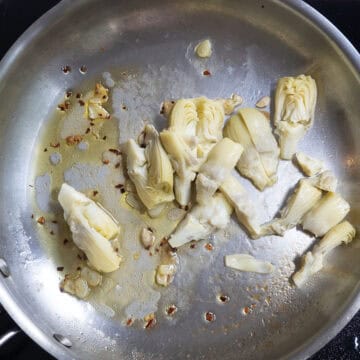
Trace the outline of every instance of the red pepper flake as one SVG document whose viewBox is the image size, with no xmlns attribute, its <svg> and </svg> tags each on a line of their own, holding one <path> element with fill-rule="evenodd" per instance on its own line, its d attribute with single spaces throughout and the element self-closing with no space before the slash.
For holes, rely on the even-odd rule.
<svg viewBox="0 0 360 360">
<path fill-rule="evenodd" d="M 66 138 L 66 143 L 69 145 L 73 145 L 78 144 L 82 141 L 83 137 L 80 135 L 72 135 L 67 137 Z"/>
<path fill-rule="evenodd" d="M 37 221 L 38 223 L 42 225 L 45 224 L 45 217 L 42 216 L 38 218 Z"/>
<path fill-rule="evenodd" d="M 214 247 L 211 243 L 207 243 L 207 245 L 206 243 L 204 247 L 209 251 L 211 251 L 215 248 Z"/>
<path fill-rule="evenodd" d="M 57 266 L 57 271 L 61 271 L 60 272 L 64 270 L 64 267 L 62 266 L 58 267 Z"/>
<path fill-rule="evenodd" d="M 84 101 L 80 99 L 78 102 L 80 105 L 80 106 L 84 106 L 85 104 L 85 102 Z"/>
<path fill-rule="evenodd" d="M 57 106 L 58 110 L 63 111 L 65 111 L 65 105 L 64 104 L 60 104 Z"/>
<path fill-rule="evenodd" d="M 212 322 L 216 320 L 216 316 L 215 314 L 211 312 L 207 312 L 205 315 L 205 320 L 209 322 Z"/>
<path fill-rule="evenodd" d="M 65 238 L 63 241 L 63 244 L 66 245 L 67 244 L 69 240 Z"/>
<path fill-rule="evenodd" d="M 60 147 L 60 143 L 59 142 L 55 143 L 51 142 L 50 145 L 51 147 L 55 148 L 59 148 Z"/>
<path fill-rule="evenodd" d="M 130 318 L 126 321 L 126 325 L 129 326 L 131 326 L 133 324 L 133 320 L 134 319 Z"/>
<path fill-rule="evenodd" d="M 122 184 L 118 184 L 114 186 L 116 187 L 114 188 L 120 189 L 124 187 L 124 185 Z"/>
<path fill-rule="evenodd" d="M 106 140 L 107 138 L 106 134 L 104 137 L 103 135 L 103 140 Z"/>
<path fill-rule="evenodd" d="M 64 66 L 62 68 L 63 73 L 66 74 L 70 73 L 71 71 L 71 67 L 68 65 Z"/>
<path fill-rule="evenodd" d="M 220 302 L 225 303 L 229 301 L 230 299 L 230 297 L 226 295 L 220 295 L 219 298 Z"/>
<path fill-rule="evenodd" d="M 247 307 L 244 307 L 242 311 L 244 315 L 249 315 L 247 314 L 251 313 L 252 309 L 250 307 L 246 306 Z"/>
<path fill-rule="evenodd" d="M 79 69 L 79 70 L 81 74 L 85 74 L 87 71 L 87 67 L 84 65 L 82 65 Z"/>
<path fill-rule="evenodd" d="M 98 193 L 98 191 L 96 190 L 93 191 L 93 196 L 96 196 Z"/>
<path fill-rule="evenodd" d="M 115 168 L 119 168 L 121 165 L 120 161 L 119 164 L 118 162 L 115 166 Z"/>
<path fill-rule="evenodd" d="M 177 307 L 175 305 L 171 305 L 166 309 L 166 313 L 170 316 L 177 312 Z"/>
<path fill-rule="evenodd" d="M 154 318 L 150 319 L 149 319 L 146 324 L 145 327 L 145 329 L 149 329 L 154 327 L 156 323 L 156 319 Z"/>
<path fill-rule="evenodd" d="M 94 126 L 96 124 L 94 122 L 90 122 L 90 126 Z"/>
<path fill-rule="evenodd" d="M 54 235 L 54 231 L 51 230 L 50 233 L 52 235 Z"/>
<path fill-rule="evenodd" d="M 107 159 L 103 159 L 105 160 L 102 160 L 102 163 L 106 165 L 107 165 L 111 162 Z"/>
<path fill-rule="evenodd" d="M 69 109 L 71 104 L 70 101 L 66 100 L 64 103 L 65 109 L 68 110 Z"/>
<path fill-rule="evenodd" d="M 83 96 L 79 93 L 77 93 L 76 96 L 77 99 L 79 99 Z"/>
<path fill-rule="evenodd" d="M 120 150 L 111 148 L 110 150 L 109 148 L 109 152 L 111 152 L 119 156 L 120 155 L 122 154 Z"/>
<path fill-rule="evenodd" d="M 70 91 L 67 91 L 65 96 L 66 98 L 70 98 L 72 95 L 72 91 L 68 90 Z"/>
<path fill-rule="evenodd" d="M 161 247 L 167 244 L 168 240 L 165 238 L 163 238 L 160 243 L 159 246 Z"/>
<path fill-rule="evenodd" d="M 203 73 L 204 76 L 210 76 L 211 74 L 209 70 L 204 70 Z"/>
<path fill-rule="evenodd" d="M 192 249 L 194 249 L 196 246 L 196 244 L 191 244 L 190 247 Z"/>
</svg>

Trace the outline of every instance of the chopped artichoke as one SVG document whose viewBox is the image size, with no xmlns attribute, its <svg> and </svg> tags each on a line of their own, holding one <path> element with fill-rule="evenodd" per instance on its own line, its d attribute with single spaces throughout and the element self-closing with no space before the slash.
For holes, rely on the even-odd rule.
<svg viewBox="0 0 360 360">
<path fill-rule="evenodd" d="M 295 78 L 293 77 L 285 77 L 280 79 L 277 86 L 275 98 L 275 109 L 274 120 L 276 128 L 276 132 L 279 136 L 280 148 L 280 155 L 282 159 L 291 159 L 296 150 L 298 143 L 312 125 L 314 120 L 314 115 L 317 96 L 317 89 L 315 81 L 311 76 L 301 75 Z"/>
<path fill-rule="evenodd" d="M 243 149 L 241 145 L 232 141 L 228 138 L 224 138 L 215 145 L 209 153 L 207 160 L 202 166 L 196 180 L 196 198 L 198 203 L 204 204 L 208 201 L 223 182 L 229 177 L 231 172 L 241 156 Z"/>
<path fill-rule="evenodd" d="M 220 189 L 221 191 L 229 202 L 234 208 L 236 214 L 239 221 L 247 230 L 249 234 L 252 238 L 257 238 L 260 234 L 260 226 L 259 222 L 257 218 L 257 212 L 253 202 L 250 198 L 245 188 L 232 176 L 230 176 L 221 184 Z"/>
<path fill-rule="evenodd" d="M 86 103 L 85 109 L 85 113 L 89 119 L 93 120 L 98 119 L 109 119 L 110 115 L 104 107 L 103 109 L 103 104 L 108 101 L 108 90 L 101 84 L 97 83 L 95 87 L 94 94 L 89 99 Z"/>
<path fill-rule="evenodd" d="M 160 142 L 159 135 L 152 125 L 146 125 L 144 139 L 146 147 L 144 149 L 137 145 L 133 139 L 128 140 L 126 148 L 127 160 L 127 167 L 128 175 L 135 185 L 138 196 L 149 211 L 162 203 L 170 202 L 174 199 L 173 188 L 173 170 L 169 159 Z"/>
<path fill-rule="evenodd" d="M 304 174 L 308 176 L 313 176 L 324 171 L 324 163 L 321 161 L 311 157 L 301 152 L 299 152 L 295 154 L 295 155 L 297 163 Z"/>
<path fill-rule="evenodd" d="M 246 254 L 234 254 L 230 255 L 225 255 L 225 266 L 238 270 L 248 272 L 253 272 L 258 273 L 265 274 L 273 272 L 274 267 L 271 263 L 255 259 L 253 256 Z"/>
<path fill-rule="evenodd" d="M 61 188 L 58 199 L 64 210 L 64 217 L 70 227 L 74 242 L 86 255 L 90 264 L 97 270 L 101 272 L 111 272 L 116 270 L 119 266 L 121 259 L 113 249 L 111 241 L 117 239 L 120 233 L 120 228 L 113 218 L 105 210 L 90 199 L 64 182 Z"/>
<path fill-rule="evenodd" d="M 306 178 L 299 181 L 299 182 L 293 194 L 289 198 L 285 207 L 281 211 L 281 217 L 273 220 L 269 223 L 262 226 L 262 235 L 269 235 L 271 234 L 284 235 L 285 231 L 294 227 L 299 223 L 307 212 L 311 210 L 321 197 L 322 192 L 311 184 Z"/>
<path fill-rule="evenodd" d="M 309 277 L 322 269 L 323 265 L 323 260 L 329 252 L 330 252 L 335 248 L 343 243 L 347 244 L 351 242 L 355 236 L 356 230 L 349 222 L 345 221 L 331 228 L 326 234 L 320 241 L 318 245 L 315 245 L 312 251 L 307 252 L 303 258 L 303 262 L 302 266 L 292 277 L 294 282 L 296 286 L 300 287 L 306 282 Z"/>
<path fill-rule="evenodd" d="M 218 99 L 218 103 L 219 101 L 222 105 L 224 109 L 225 114 L 228 115 L 232 114 L 234 110 L 237 106 L 241 105 L 243 101 L 243 99 L 240 95 L 234 94 L 232 94 L 230 98 L 224 99 Z"/>
<path fill-rule="evenodd" d="M 209 201 L 207 204 L 201 205 L 195 205 L 182 221 L 179 224 L 169 239 L 169 243 L 171 247 L 176 248 L 181 246 L 193 240 L 199 240 L 204 239 L 211 234 L 214 230 L 225 228 L 229 222 L 231 214 L 233 209 L 222 194 L 216 193 Z"/>
<path fill-rule="evenodd" d="M 311 232 L 316 236 L 322 236 L 333 227 L 343 220 L 349 211 L 351 209 L 349 205 L 338 193 L 329 192 L 321 198 L 317 203 L 304 217 L 302 221 L 303 229 Z"/>
<path fill-rule="evenodd" d="M 197 55 L 198 56 L 202 58 L 207 58 L 211 56 L 212 52 L 212 46 L 210 40 L 206 39 L 197 44 L 194 50 Z"/>
<path fill-rule="evenodd" d="M 335 192 L 337 187 L 337 180 L 336 178 L 331 171 L 325 171 L 312 178 L 307 179 L 312 185 L 320 189 L 321 190 L 329 192 Z"/>
<path fill-rule="evenodd" d="M 276 173 L 278 162 L 278 155 L 279 151 L 274 137 L 271 132 L 269 122 L 263 113 L 255 109 L 241 109 L 238 114 L 231 117 L 224 129 L 224 135 L 236 142 L 240 143 L 243 147 L 244 151 L 237 164 L 237 168 L 242 175 L 250 179 L 258 189 L 263 190 L 265 187 L 270 186 L 276 181 Z"/>
</svg>

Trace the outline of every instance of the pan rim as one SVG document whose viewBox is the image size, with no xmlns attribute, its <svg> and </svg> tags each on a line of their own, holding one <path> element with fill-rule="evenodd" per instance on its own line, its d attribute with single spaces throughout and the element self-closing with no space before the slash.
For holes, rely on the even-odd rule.
<svg viewBox="0 0 360 360">
<path fill-rule="evenodd" d="M 343 55 L 350 64 L 355 76 L 359 78 L 360 68 L 360 57 L 358 52 L 346 37 L 325 17 L 312 7 L 301 0 L 275 0 L 276 3 L 287 8 L 301 16 L 308 21 L 330 39 Z M 43 330 L 31 320 L 31 316 L 19 305 L 16 299 L 7 289 L 6 279 L 0 278 L 0 302 L 5 309 L 25 333 L 33 340 L 52 355 L 59 359 L 66 358 L 65 348 L 59 344 Z M 291 353 L 283 358 L 301 359 L 306 358 L 312 355 L 320 349 L 342 330 L 360 308 L 360 283 L 354 290 L 352 298 L 338 312 L 335 323 L 325 325 L 320 331 Z M 85 1 L 78 1 L 75 3 L 70 0 L 62 0 L 38 19 L 21 35 L 7 52 L 0 62 L 0 83 L 5 79 L 8 70 L 13 62 L 19 55 L 24 47 L 23 45 L 29 42 L 45 29 L 67 13 L 67 10 L 72 10 L 76 7 L 80 7 Z"/>
</svg>

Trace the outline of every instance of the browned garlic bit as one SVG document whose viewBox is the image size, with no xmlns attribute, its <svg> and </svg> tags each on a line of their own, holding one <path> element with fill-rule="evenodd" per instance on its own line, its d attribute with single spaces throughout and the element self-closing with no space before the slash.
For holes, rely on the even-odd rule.
<svg viewBox="0 0 360 360">
<path fill-rule="evenodd" d="M 154 244 L 155 240 L 155 236 L 150 228 L 143 228 L 140 235 L 141 241 L 145 249 L 150 249 Z"/>
</svg>

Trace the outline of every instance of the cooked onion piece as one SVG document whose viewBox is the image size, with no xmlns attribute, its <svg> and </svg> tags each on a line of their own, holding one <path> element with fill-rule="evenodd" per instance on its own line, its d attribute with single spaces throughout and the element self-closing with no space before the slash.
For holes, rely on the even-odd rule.
<svg viewBox="0 0 360 360">
<path fill-rule="evenodd" d="M 234 254 L 230 255 L 225 255 L 225 266 L 238 270 L 248 272 L 253 272 L 258 273 L 265 274 L 273 272 L 274 267 L 271 263 L 264 261 L 258 260 L 252 256 L 247 254 Z"/>
</svg>

